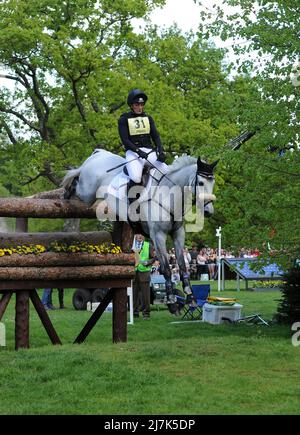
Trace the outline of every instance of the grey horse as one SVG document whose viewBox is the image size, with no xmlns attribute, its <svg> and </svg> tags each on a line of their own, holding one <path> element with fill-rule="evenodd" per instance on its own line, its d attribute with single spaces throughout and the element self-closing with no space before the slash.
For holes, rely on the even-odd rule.
<svg viewBox="0 0 300 435">
<path fill-rule="evenodd" d="M 110 191 L 110 185 L 122 172 L 125 165 L 125 159 L 105 150 L 101 149 L 95 151 L 79 168 L 68 171 L 63 181 L 63 187 L 89 205 L 100 199 L 104 199 L 97 209 L 98 219 L 104 219 L 108 205 L 109 214 L 105 216 L 112 220 L 137 221 L 141 232 L 150 237 L 154 244 L 156 255 L 160 263 L 161 270 L 166 280 L 167 305 L 171 313 L 177 313 L 176 297 L 173 289 L 166 245 L 168 234 L 172 238 L 178 263 L 183 290 L 187 295 L 191 295 L 191 287 L 183 253 L 186 231 L 200 232 L 203 227 L 204 216 L 208 217 L 213 214 L 213 202 L 216 198 L 213 194 L 214 180 L 214 172 L 217 162 L 209 164 L 198 158 L 186 156 L 177 158 L 169 168 L 168 173 L 164 175 L 152 169 L 152 179 L 147 188 L 139 186 L 137 198 L 128 208 L 127 197 L 117 197 Z"/>
</svg>

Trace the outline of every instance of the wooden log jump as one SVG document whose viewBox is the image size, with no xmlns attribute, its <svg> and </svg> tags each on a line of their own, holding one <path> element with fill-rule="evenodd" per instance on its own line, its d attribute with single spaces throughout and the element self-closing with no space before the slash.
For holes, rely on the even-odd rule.
<svg viewBox="0 0 300 435">
<path fill-rule="evenodd" d="M 13 293 L 16 293 L 15 344 L 16 349 L 29 347 L 29 300 L 31 300 L 52 343 L 62 344 L 35 289 L 44 287 L 59 288 L 110 288 L 108 293 L 77 337 L 74 342 L 81 343 L 85 339 L 104 311 L 109 303 L 113 300 L 113 319 L 112 324 L 113 342 L 127 341 L 127 287 L 131 286 L 131 281 L 134 276 L 134 255 L 123 253 L 111 254 L 51 252 L 45 252 L 37 254 L 20 254 L 4 255 L 0 256 L 0 292 L 3 296 L 0 300 L 0 321 Z M 18 232 L 6 234 L 0 232 L 0 250 L 7 249 L 23 245 L 42 245 L 47 248 L 53 243 L 69 245 L 84 242 L 93 245 L 98 245 L 104 243 L 111 243 L 112 237 L 108 232 L 66 233 L 26 233 L 28 226 L 28 217 L 39 218 L 96 218 L 96 206 L 89 207 L 79 200 L 64 200 L 61 188 L 54 191 L 37 194 L 38 198 L 0 198 L 0 217 L 17 217 L 16 228 Z M 126 246 L 129 250 L 132 242 L 127 240 L 132 234 L 123 222 L 112 235 L 122 242 L 122 233 L 126 231 L 126 242 L 122 247 Z"/>
<path fill-rule="evenodd" d="M 21 217 L 44 218 L 95 218 L 96 214 L 96 206 L 90 207 L 79 200 L 48 199 L 31 198 L 1 198 L 0 203 L 0 217 Z"/>
<path fill-rule="evenodd" d="M 110 233 L 103 231 L 95 232 L 65 232 L 43 233 L 26 233 L 22 232 L 10 233 L 0 233 L 0 248 L 5 248 L 14 247 L 22 245 L 33 245 L 40 244 L 48 247 L 51 243 L 58 242 L 61 244 L 65 244 L 69 245 L 83 242 L 94 245 L 97 245 L 102 243 L 111 242 L 112 239 Z"/>
<path fill-rule="evenodd" d="M 121 253 L 117 255 L 115 254 L 102 254 L 81 252 L 81 253 L 45 252 L 39 255 L 31 254 L 22 255 L 16 254 L 0 256 L 0 267 L 41 267 L 64 266 L 85 266 L 114 265 L 128 265 L 128 254 Z"/>
</svg>

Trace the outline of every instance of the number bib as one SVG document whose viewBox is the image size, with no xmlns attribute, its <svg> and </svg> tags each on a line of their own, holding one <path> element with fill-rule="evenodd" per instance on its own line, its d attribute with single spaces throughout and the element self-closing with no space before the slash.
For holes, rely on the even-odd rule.
<svg viewBox="0 0 300 435">
<path fill-rule="evenodd" d="M 137 117 L 135 118 L 129 118 L 128 121 L 129 132 L 130 136 L 145 134 L 149 134 L 150 132 L 150 125 L 149 118 L 147 117 Z"/>
</svg>

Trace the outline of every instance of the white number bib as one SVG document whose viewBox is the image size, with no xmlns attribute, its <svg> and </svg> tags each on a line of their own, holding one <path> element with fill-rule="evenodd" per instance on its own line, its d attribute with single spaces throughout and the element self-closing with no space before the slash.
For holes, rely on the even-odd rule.
<svg viewBox="0 0 300 435">
<path fill-rule="evenodd" d="M 137 117 L 135 118 L 129 118 L 128 121 L 129 132 L 130 136 L 145 134 L 149 134 L 150 132 L 150 125 L 149 118 L 147 117 Z"/>
</svg>

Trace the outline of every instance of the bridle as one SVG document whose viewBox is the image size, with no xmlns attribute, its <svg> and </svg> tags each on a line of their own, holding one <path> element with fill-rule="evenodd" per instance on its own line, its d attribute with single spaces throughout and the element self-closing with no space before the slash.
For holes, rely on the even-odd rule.
<svg viewBox="0 0 300 435">
<path fill-rule="evenodd" d="M 194 205 L 196 204 L 197 192 L 197 187 L 200 187 L 204 185 L 204 183 L 202 182 L 197 183 L 196 181 L 198 176 L 200 176 L 207 179 L 208 180 L 214 180 L 214 176 L 213 173 L 211 173 L 203 171 L 196 171 L 196 173 L 191 184 L 194 185 L 194 193 L 192 203 Z M 213 200 L 209 200 L 205 202 L 204 203 L 204 207 L 208 205 L 213 202 Z"/>
</svg>

